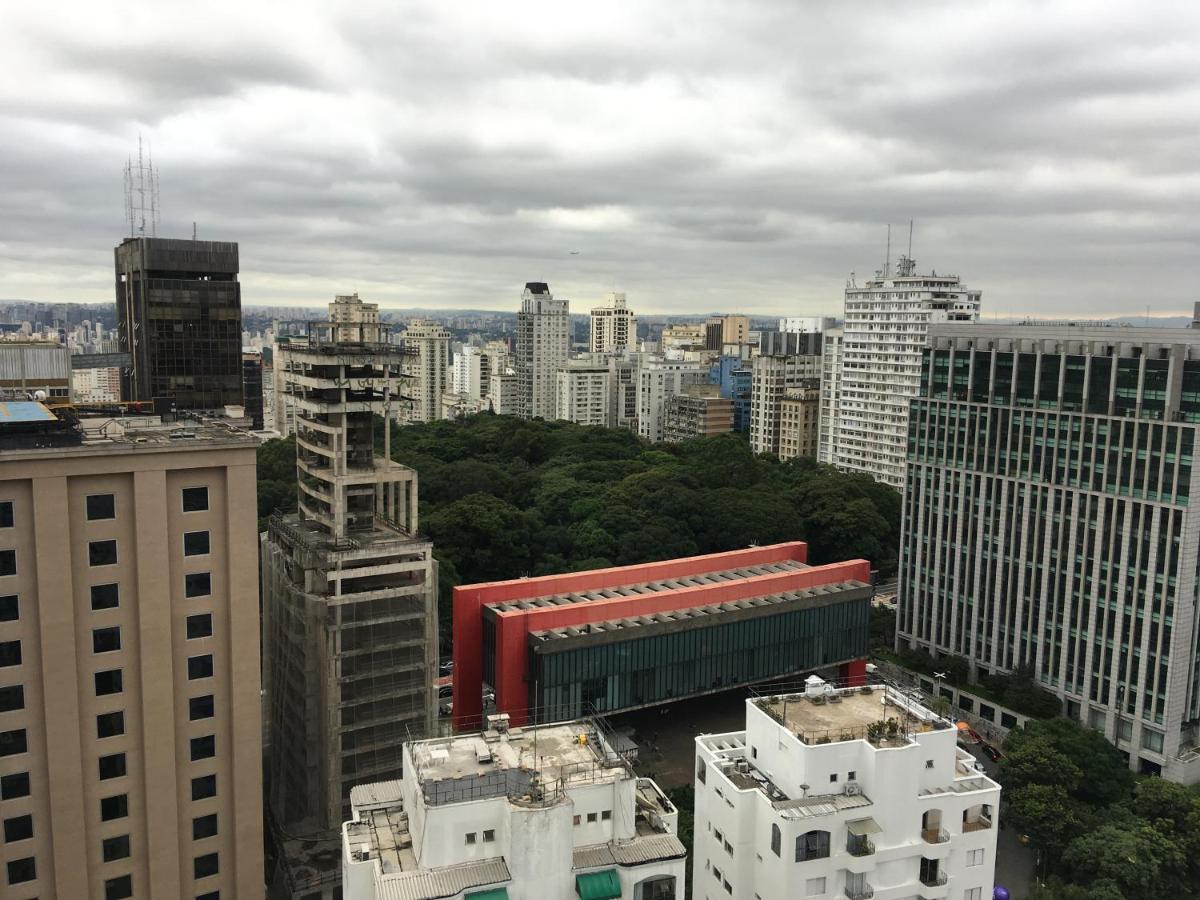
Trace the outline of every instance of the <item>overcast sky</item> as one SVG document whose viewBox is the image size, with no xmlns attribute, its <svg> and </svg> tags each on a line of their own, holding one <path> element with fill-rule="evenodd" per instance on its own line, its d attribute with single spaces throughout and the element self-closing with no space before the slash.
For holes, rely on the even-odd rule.
<svg viewBox="0 0 1200 900">
<path fill-rule="evenodd" d="M 244 303 L 315 304 L 352 289 L 385 305 L 515 309 L 524 281 L 543 280 L 581 312 L 611 289 L 624 290 L 636 312 L 839 313 L 847 274 L 868 275 L 884 262 L 886 224 L 893 223 L 893 258 L 906 241 L 911 216 L 918 268 L 957 273 L 982 292 L 985 314 L 1102 315 L 1191 312 L 1200 236 L 1200 3 L 1185 3 L 752 2 L 549 2 L 145 3 L 123 10 L 96 2 L 0 2 L 0 298 L 104 300 L 112 297 L 112 247 L 125 233 L 122 169 L 142 133 L 161 175 L 161 236 L 190 237 L 240 241 Z"/>
</svg>

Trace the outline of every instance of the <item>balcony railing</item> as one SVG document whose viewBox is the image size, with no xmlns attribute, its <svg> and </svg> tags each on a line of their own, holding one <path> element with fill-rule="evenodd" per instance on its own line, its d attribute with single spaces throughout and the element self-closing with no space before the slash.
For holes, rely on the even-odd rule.
<svg viewBox="0 0 1200 900">
<path fill-rule="evenodd" d="M 871 840 L 865 837 L 861 837 L 847 842 L 847 852 L 853 856 L 858 857 L 862 857 L 871 855 L 875 853 L 875 846 Z"/>
<path fill-rule="evenodd" d="M 920 882 L 929 887 L 943 886 L 947 884 L 948 877 L 945 872 L 938 871 L 922 873 L 919 877 Z"/>
<path fill-rule="evenodd" d="M 871 900 L 874 896 L 874 890 L 869 884 L 863 883 L 856 887 L 847 886 L 844 892 L 847 900 Z"/>
<path fill-rule="evenodd" d="M 977 820 L 964 822 L 962 829 L 964 833 L 969 833 L 981 830 L 990 829 L 992 826 L 992 821 L 989 817 L 981 815 Z"/>
<path fill-rule="evenodd" d="M 950 837 L 948 832 L 945 828 L 922 829 L 922 837 L 925 842 L 933 844 L 943 843 L 949 841 Z"/>
</svg>

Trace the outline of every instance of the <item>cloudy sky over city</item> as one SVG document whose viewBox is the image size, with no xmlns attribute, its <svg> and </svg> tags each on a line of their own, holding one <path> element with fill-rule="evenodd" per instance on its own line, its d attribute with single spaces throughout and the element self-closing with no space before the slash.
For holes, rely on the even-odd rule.
<svg viewBox="0 0 1200 900">
<path fill-rule="evenodd" d="M 122 169 L 143 135 L 160 173 L 161 235 L 238 240 L 245 303 L 317 304 L 349 289 L 389 306 L 515 309 L 524 281 L 545 280 L 580 312 L 611 289 L 624 290 L 638 312 L 839 313 L 846 278 L 868 276 L 885 262 L 886 225 L 892 223 L 892 258 L 907 245 L 910 217 L 918 268 L 957 273 L 982 292 L 987 315 L 1091 316 L 1190 313 L 1200 229 L 1200 3 L 737 2 L 275 3 L 212 1 L 201 4 L 4 3 L 0 16 L 0 298 L 104 300 L 112 296 L 112 247 L 126 232 Z"/>
</svg>

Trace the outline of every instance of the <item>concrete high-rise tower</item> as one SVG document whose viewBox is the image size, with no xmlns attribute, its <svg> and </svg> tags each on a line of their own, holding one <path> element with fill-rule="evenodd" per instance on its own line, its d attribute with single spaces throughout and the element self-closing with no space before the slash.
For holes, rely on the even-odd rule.
<svg viewBox="0 0 1200 900">
<path fill-rule="evenodd" d="M 893 273 L 889 264 L 861 287 L 851 281 L 845 289 L 845 315 L 840 352 L 839 397 L 823 398 L 823 407 L 836 406 L 838 419 L 825 434 L 837 437 L 831 452 L 817 455 L 844 470 L 864 472 L 898 489 L 904 484 L 909 401 L 918 393 L 921 371 L 921 357 L 930 324 L 944 322 L 970 322 L 979 319 L 981 292 L 967 289 L 956 276 L 917 273 L 915 261 L 902 255 Z"/>
<path fill-rule="evenodd" d="M 183 240 L 139 236 L 127 238 L 115 248 L 117 327 L 120 351 L 131 354 L 131 365 L 122 378 L 123 399 L 141 401 L 169 398 L 178 409 L 212 409 L 243 404 L 240 287 L 238 280 L 238 243 Z"/>
<path fill-rule="evenodd" d="M 451 388 L 449 377 L 449 355 L 450 333 L 446 328 L 432 321 L 419 321 L 410 324 L 401 335 L 403 344 L 410 352 L 408 361 L 413 401 L 408 420 L 414 422 L 436 421 L 441 418 L 441 395 Z"/>
<path fill-rule="evenodd" d="M 519 400 L 518 414 L 524 418 L 554 419 L 556 415 L 557 381 L 556 375 L 559 368 L 567 363 L 570 347 L 570 318 L 567 300 L 552 297 L 546 283 L 532 282 L 526 284 L 518 319 L 515 365 L 518 380 Z"/>
<path fill-rule="evenodd" d="M 0 421 L 0 813 L 5 841 L 0 847 L 0 896 L 11 899 L 264 897 L 258 599 L 255 544 L 255 440 L 221 426 L 159 425 L 151 417 L 59 419 L 39 403 L 6 403 Z"/>
<path fill-rule="evenodd" d="M 633 312 L 626 307 L 626 294 L 614 292 L 608 295 L 608 305 L 593 308 L 590 313 L 590 337 L 589 348 L 591 353 L 616 353 L 636 346 L 636 324 Z"/>
<path fill-rule="evenodd" d="M 374 448 L 378 417 L 388 422 L 396 405 L 404 403 L 411 377 L 404 373 L 411 351 L 393 344 L 338 340 L 345 323 L 312 324 L 306 344 L 278 345 L 278 364 L 286 368 L 294 389 L 299 512 L 272 518 L 263 548 L 265 686 L 270 742 L 271 807 L 276 822 L 287 823 L 287 833 L 317 835 L 336 826 L 349 813 L 349 788 L 358 782 L 399 777 L 401 740 L 429 733 L 436 719 L 431 686 L 437 663 L 437 579 L 431 544 L 417 537 L 417 472 L 390 460 L 390 428 L 384 428 L 381 457 Z M 303 853 L 288 859 L 297 871 L 306 867 Z"/>
</svg>

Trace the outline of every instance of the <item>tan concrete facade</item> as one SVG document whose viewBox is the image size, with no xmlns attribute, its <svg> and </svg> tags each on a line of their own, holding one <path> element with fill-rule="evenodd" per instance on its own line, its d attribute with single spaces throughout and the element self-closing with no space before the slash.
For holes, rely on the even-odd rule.
<svg viewBox="0 0 1200 900">
<path fill-rule="evenodd" d="M 254 442 L 238 438 L 198 438 L 120 441 L 45 450 L 0 450 L 0 523 L 11 502 L 12 526 L 0 528 L 0 551 L 15 550 L 15 574 L 0 575 L 0 598 L 12 598 L 0 620 L 0 688 L 22 686 L 21 707 L 0 711 L 0 820 L 32 818 L 32 837 L 0 843 L 0 895 L 9 900 L 103 900 L 107 895 L 153 898 L 261 898 L 263 894 L 261 735 Z M 112 495 L 112 516 L 88 518 L 88 497 Z M 89 550 L 115 540 L 115 563 Z M 102 695 L 96 674 L 121 672 L 115 691 L 110 673 Z M 206 488 L 188 495 L 199 509 L 184 512 L 183 489 Z M 184 534 L 208 532 L 207 553 L 195 552 L 204 543 Z M 215 776 L 215 796 L 192 798 L 207 791 L 206 776 Z"/>
</svg>

